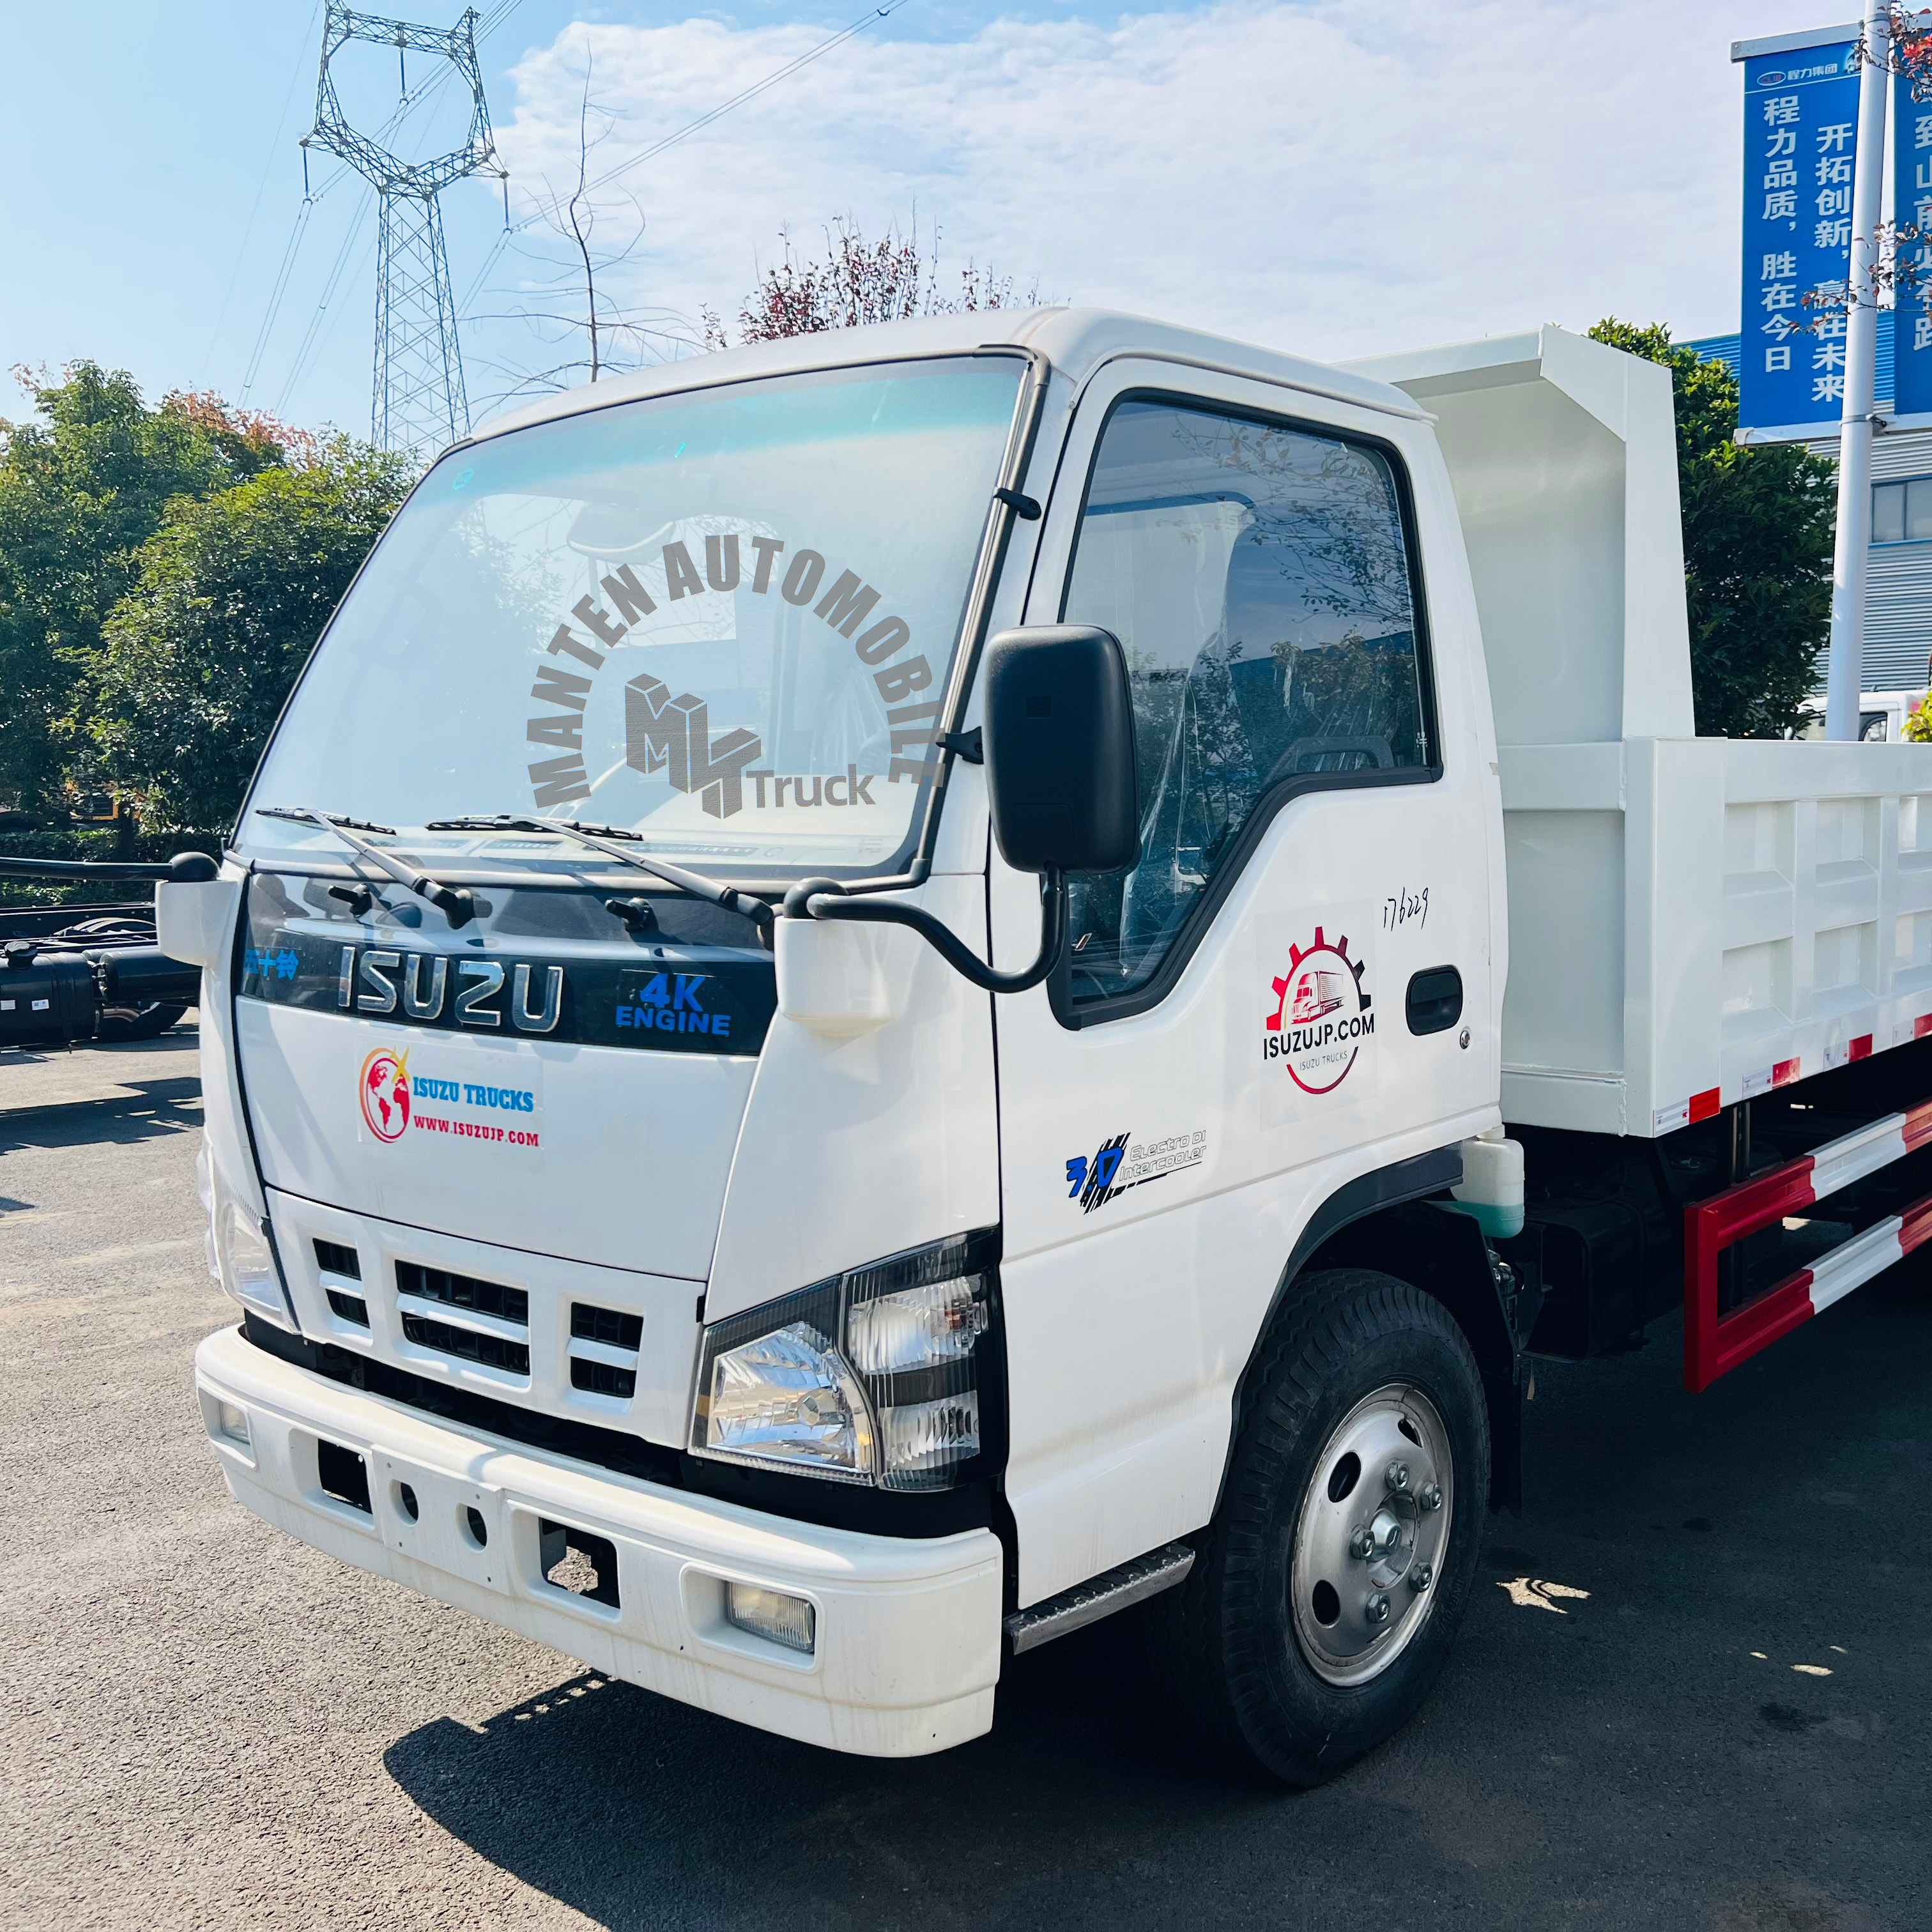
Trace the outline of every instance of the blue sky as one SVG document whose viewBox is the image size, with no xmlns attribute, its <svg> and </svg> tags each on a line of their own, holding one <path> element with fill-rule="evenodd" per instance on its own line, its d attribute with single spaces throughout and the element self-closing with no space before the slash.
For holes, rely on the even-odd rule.
<svg viewBox="0 0 1932 1932">
<path fill-rule="evenodd" d="M 1824 23 L 1798 0 L 1622 0 L 1586 8 L 1564 0 L 1229 0 L 1143 10 L 904 0 L 890 18 L 670 153 L 634 169 L 604 199 L 606 233 L 646 224 L 610 292 L 661 322 L 660 354 L 708 303 L 730 316 L 785 227 L 807 246 L 841 214 L 871 232 L 914 215 L 950 269 L 971 258 L 1059 298 L 1107 302 L 1332 357 L 1614 312 L 1700 334 L 1735 327 L 1739 85 L 1730 40 Z M 163 7 L 98 0 L 77 34 L 74 9 L 11 8 L 0 100 L 0 166 L 8 183 L 0 362 L 56 364 L 82 354 L 132 370 L 148 390 L 214 386 L 269 408 L 298 422 L 367 427 L 373 328 L 374 217 L 352 178 L 337 184 L 312 208 L 271 327 L 263 328 L 302 194 L 298 137 L 311 120 L 320 8 L 310 0 Z M 711 108 L 859 14 L 856 0 L 784 0 L 698 16 L 662 7 L 491 0 L 482 57 L 516 216 L 574 160 L 574 122 L 587 66 L 610 130 L 598 160 L 608 167 Z M 515 380 L 571 355 L 517 314 L 549 303 L 543 230 L 490 260 L 503 215 L 500 188 L 466 182 L 443 197 L 454 280 L 461 293 L 488 261 L 465 344 L 479 414 Z M 395 88 L 374 51 L 354 100 L 379 113 Z M 410 17 L 451 24 L 448 0 L 412 0 Z"/>
</svg>

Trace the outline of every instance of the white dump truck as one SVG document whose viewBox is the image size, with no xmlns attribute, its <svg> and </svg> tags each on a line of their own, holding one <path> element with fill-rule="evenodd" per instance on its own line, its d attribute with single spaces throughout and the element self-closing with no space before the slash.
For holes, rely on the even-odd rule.
<svg viewBox="0 0 1932 1932">
<path fill-rule="evenodd" d="M 196 1375 L 208 1442 L 239 1501 L 309 1545 L 719 1716 L 851 1753 L 916 1755 L 986 1732 L 1006 1656 L 1136 1604 L 1178 1717 L 1216 1751 L 1292 1784 L 1328 1778 L 1398 1728 L 1440 1672 L 1472 1587 L 1485 1513 L 1516 1499 L 1526 1354 L 1600 1355 L 1682 1310 L 1687 1377 L 1699 1388 L 1910 1250 L 1926 1232 L 1932 1012 L 1932 746 L 1702 741 L 1694 734 L 1670 386 L 1664 370 L 1556 328 L 1336 368 L 1118 314 L 1053 310 L 957 316 L 757 346 L 598 383 L 493 423 L 435 463 L 366 563 L 290 700 L 214 878 L 183 866 L 157 892 L 163 947 L 200 965 L 211 1263 L 242 1316 L 200 1346 Z"/>
</svg>

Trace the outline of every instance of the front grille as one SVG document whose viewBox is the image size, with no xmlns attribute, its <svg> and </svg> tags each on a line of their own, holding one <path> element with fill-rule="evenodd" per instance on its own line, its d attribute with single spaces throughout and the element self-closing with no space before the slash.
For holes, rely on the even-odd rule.
<svg viewBox="0 0 1932 1932">
<path fill-rule="evenodd" d="M 363 1298 L 332 1288 L 325 1290 L 329 1307 L 340 1319 L 367 1328 L 370 1326 L 367 1303 Z"/>
<path fill-rule="evenodd" d="M 362 1279 L 358 1256 L 356 1248 L 317 1238 L 313 1243 L 318 1268 L 323 1273 L 358 1281 Z"/>
<path fill-rule="evenodd" d="M 395 1265 L 398 1292 L 488 1315 L 511 1322 L 527 1326 L 530 1300 L 525 1290 L 399 1260 Z"/>
<path fill-rule="evenodd" d="M 589 1360 L 574 1356 L 571 1359 L 571 1378 L 574 1389 L 628 1400 L 634 1397 L 637 1372 L 604 1362 Z"/>
<path fill-rule="evenodd" d="M 640 1347 L 642 1325 L 641 1316 L 574 1301 L 572 1308 L 572 1334 L 574 1338 L 592 1340 L 635 1352 Z"/>
<path fill-rule="evenodd" d="M 405 1338 L 416 1346 L 524 1377 L 530 1374 L 530 1354 L 526 1344 L 405 1312 L 401 1318 Z"/>
</svg>

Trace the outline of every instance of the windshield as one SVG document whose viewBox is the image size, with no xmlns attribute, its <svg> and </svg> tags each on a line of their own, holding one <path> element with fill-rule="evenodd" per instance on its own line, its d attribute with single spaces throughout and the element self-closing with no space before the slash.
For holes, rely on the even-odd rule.
<svg viewBox="0 0 1932 1932">
<path fill-rule="evenodd" d="M 329 628 L 278 730 L 249 801 L 253 806 L 316 806 L 397 830 L 399 843 L 449 869 L 454 854 L 581 867 L 584 853 L 541 836 L 420 830 L 456 815 L 536 813 L 624 829 L 704 870 L 750 874 L 896 872 L 910 856 L 938 754 L 933 739 L 1026 364 L 1016 356 L 985 355 L 788 376 L 617 405 L 510 433 L 446 455 L 402 509 Z M 237 836 L 244 850 L 337 858 L 341 846 L 316 826 L 262 818 L 250 808 Z"/>
</svg>

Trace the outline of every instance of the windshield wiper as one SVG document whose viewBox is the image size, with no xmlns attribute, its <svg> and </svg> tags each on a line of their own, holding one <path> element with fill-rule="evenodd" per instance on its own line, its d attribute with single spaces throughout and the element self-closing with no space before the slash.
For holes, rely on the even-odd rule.
<svg viewBox="0 0 1932 1932">
<path fill-rule="evenodd" d="M 674 863 L 628 850 L 620 842 L 640 842 L 642 836 L 628 829 L 531 815 L 501 814 L 473 815 L 430 822 L 426 830 L 520 831 L 550 833 L 568 838 L 660 879 L 695 898 L 708 901 L 748 920 L 768 938 L 775 921 L 772 908 L 766 902 Z"/>
<path fill-rule="evenodd" d="M 256 808 L 256 814 L 300 823 L 311 823 L 332 832 L 344 843 L 413 892 L 442 910 L 452 928 L 460 928 L 475 919 L 477 908 L 475 896 L 468 889 L 449 886 L 420 871 L 411 868 L 358 836 L 363 831 L 397 837 L 395 829 L 308 808 Z"/>
</svg>

